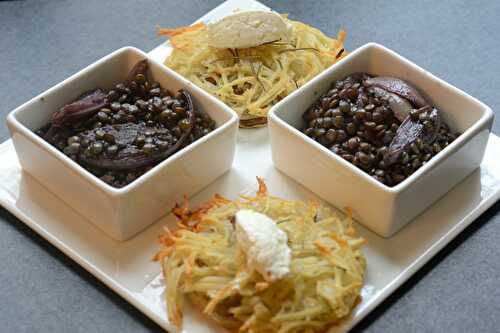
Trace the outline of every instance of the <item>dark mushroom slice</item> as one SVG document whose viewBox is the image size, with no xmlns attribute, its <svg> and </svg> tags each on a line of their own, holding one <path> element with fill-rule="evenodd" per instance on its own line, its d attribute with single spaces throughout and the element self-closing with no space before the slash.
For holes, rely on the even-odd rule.
<svg viewBox="0 0 500 333">
<path fill-rule="evenodd" d="M 179 150 L 180 150 L 188 139 L 192 130 L 195 126 L 195 113 L 192 100 L 190 94 L 184 90 L 180 90 L 179 93 L 183 98 L 185 102 L 185 115 L 189 126 L 185 126 L 183 131 L 176 143 L 170 146 L 165 150 L 158 150 L 150 149 L 151 146 L 142 147 L 133 145 L 134 140 L 140 135 L 152 130 L 145 125 L 137 124 L 123 124 L 99 128 L 104 131 L 109 135 L 113 135 L 117 144 L 125 147 L 114 154 L 87 154 L 83 153 L 79 156 L 81 161 L 89 166 L 110 170 L 131 170 L 147 166 L 151 166 L 165 159 Z M 87 139 L 92 140 L 96 133 L 94 130 L 86 133 Z"/>
<path fill-rule="evenodd" d="M 369 78 L 364 81 L 364 85 L 368 87 L 372 86 L 381 88 L 387 91 L 395 94 L 410 101 L 415 107 L 419 108 L 429 104 L 421 94 L 417 90 L 417 89 L 410 85 L 406 82 L 398 78 L 392 77 L 388 77 L 380 76 L 378 77 Z"/>
<path fill-rule="evenodd" d="M 434 108 L 429 115 L 429 120 L 432 124 L 432 128 L 426 128 L 423 123 L 417 120 L 413 120 L 412 117 L 408 116 L 399 127 L 384 156 L 384 161 L 387 166 L 391 165 L 397 162 L 399 158 L 404 151 L 407 151 L 411 144 L 420 139 L 425 143 L 430 144 L 434 141 L 439 131 L 441 120 L 437 109 Z"/>
</svg>

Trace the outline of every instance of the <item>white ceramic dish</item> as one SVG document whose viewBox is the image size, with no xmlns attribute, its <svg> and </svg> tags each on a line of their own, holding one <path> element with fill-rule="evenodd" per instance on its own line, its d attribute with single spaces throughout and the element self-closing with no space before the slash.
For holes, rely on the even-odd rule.
<svg viewBox="0 0 500 333">
<path fill-rule="evenodd" d="M 116 240 L 126 240 L 152 223 L 169 211 L 164 207 L 171 207 L 185 195 L 192 196 L 225 172 L 231 167 L 234 156 L 238 122 L 237 115 L 228 107 L 170 70 L 152 60 L 149 61 L 149 72 L 152 78 L 174 93 L 183 87 L 191 93 L 195 106 L 207 112 L 217 122 L 217 129 L 171 156 L 130 184 L 122 188 L 115 188 L 106 184 L 32 132 L 48 123 L 53 112 L 76 98 L 84 92 L 98 87 L 109 89 L 115 84 L 124 80 L 128 72 L 136 62 L 147 57 L 145 53 L 135 48 L 125 47 L 114 52 L 84 69 L 11 112 L 6 119 L 22 166 L 50 190 Z"/>
<path fill-rule="evenodd" d="M 165 329 L 173 333 L 178 332 L 167 319 L 163 293 L 165 288 L 159 276 L 160 270 L 159 265 L 149 261 L 158 248 L 156 240 L 164 225 L 174 226 L 174 221 L 170 214 L 131 239 L 121 242 L 111 239 L 54 195 L 28 174 L 22 171 L 11 140 L 0 145 L 0 204 L 31 228 L 95 276 L 130 303 Z M 491 134 L 485 156 L 480 169 L 475 171 L 422 214 L 411 224 L 389 239 L 384 239 L 358 225 L 358 231 L 369 241 L 364 251 L 368 263 L 366 281 L 362 293 L 363 299 L 348 319 L 330 332 L 346 332 L 360 321 L 483 212 L 500 198 L 500 161 L 496 158 L 500 153 L 500 139 Z M 203 202 L 216 193 L 231 197 L 256 189 L 255 175 L 263 176 L 273 194 L 291 199 L 320 200 L 315 195 L 275 169 L 272 163 L 267 128 L 239 131 L 233 168 L 191 199 L 193 206 Z M 212 333 L 223 331 L 188 306 L 184 320 L 183 333 Z M 267 7 L 253 1 L 228 0 L 201 19 L 207 21 L 219 18 L 232 12 L 236 9 L 259 9 Z M 169 51 L 168 44 L 163 44 L 148 55 L 160 62 Z"/>
<path fill-rule="evenodd" d="M 438 78 L 390 50 L 378 44 L 370 43 L 359 48 L 274 106 L 269 113 L 269 124 L 273 161 L 276 167 L 315 193 L 328 202 L 341 209 L 348 207 L 352 208 L 355 219 L 373 231 L 385 237 L 389 237 L 399 230 L 479 166 L 483 157 L 493 120 L 493 113 L 489 107 L 472 97 Z M 393 187 L 389 187 L 375 180 L 364 172 L 299 131 L 303 121 L 301 117 L 305 110 L 322 94 L 327 91 L 333 81 L 342 79 L 348 75 L 360 72 L 383 76 L 393 76 L 403 79 L 419 89 L 430 103 L 439 109 L 443 118 L 453 131 L 463 133 L 456 140 L 400 184 Z"/>
</svg>

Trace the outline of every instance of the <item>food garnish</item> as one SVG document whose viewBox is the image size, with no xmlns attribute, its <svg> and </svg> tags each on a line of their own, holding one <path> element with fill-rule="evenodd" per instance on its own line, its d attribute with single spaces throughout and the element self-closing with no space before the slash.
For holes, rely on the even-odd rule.
<svg viewBox="0 0 500 333">
<path fill-rule="evenodd" d="M 346 55 L 344 48 L 345 31 L 339 31 L 337 39 L 329 38 L 317 29 L 300 22 L 290 20 L 286 17 L 272 12 L 262 11 L 236 13 L 212 24 L 200 23 L 192 26 L 173 29 L 159 29 L 157 34 L 169 37 L 173 50 L 165 61 L 165 65 L 171 68 L 232 107 L 240 116 L 240 126 L 245 127 L 265 126 L 268 109 L 279 101 Z"/>
<path fill-rule="evenodd" d="M 166 228 L 160 240 L 163 247 L 155 258 L 162 266 L 166 287 L 166 298 L 168 319 L 180 328 L 182 324 L 184 298 L 195 304 L 208 316 L 226 328 L 255 333 L 269 332 L 323 332 L 349 314 L 359 301 L 366 268 L 365 259 L 360 249 L 366 240 L 356 235 L 350 215 L 345 216 L 317 203 L 285 200 L 269 195 L 265 183 L 258 177 L 259 189 L 255 197 L 245 196 L 233 201 L 218 195 L 195 211 L 189 210 L 187 201 L 172 210 L 178 219 L 178 229 L 174 231 Z"/>
<path fill-rule="evenodd" d="M 415 87 L 396 77 L 374 77 L 367 74 L 354 74 L 343 79 L 333 82 L 331 88 L 316 101 L 303 115 L 304 123 L 303 132 L 349 162 L 366 172 L 379 181 L 389 186 L 397 185 L 407 178 L 458 137 L 460 133 L 451 133 L 448 126 L 441 118 L 439 110 L 431 106 Z"/>
<path fill-rule="evenodd" d="M 208 44 L 213 47 L 221 49 L 229 48 L 236 49 L 254 47 L 267 43 L 278 41 L 286 43 L 290 42 L 292 31 L 292 26 L 283 17 L 276 13 L 271 11 L 244 11 L 231 15 L 227 16 L 216 22 L 207 25 Z"/>
<path fill-rule="evenodd" d="M 164 89 L 159 84 L 148 79 L 147 74 L 148 64 L 146 59 L 137 63 L 128 74 L 127 79 L 109 91 L 98 89 L 83 94 L 75 101 L 62 107 L 53 114 L 50 124 L 37 131 L 39 135 L 106 183 L 116 187 L 122 187 L 130 183 L 163 160 L 214 129 L 215 123 L 207 114 L 195 108 L 190 95 L 187 91 L 181 90 L 174 96 Z"/>
<path fill-rule="evenodd" d="M 266 215 L 250 209 L 240 209 L 235 216 L 235 229 L 236 241 L 240 249 L 245 255 L 248 269 L 254 269 L 261 274 L 264 279 L 268 282 L 272 282 L 281 279 L 290 273 L 291 251 L 287 244 L 288 238 L 285 232 L 281 230 L 273 220 Z"/>
</svg>

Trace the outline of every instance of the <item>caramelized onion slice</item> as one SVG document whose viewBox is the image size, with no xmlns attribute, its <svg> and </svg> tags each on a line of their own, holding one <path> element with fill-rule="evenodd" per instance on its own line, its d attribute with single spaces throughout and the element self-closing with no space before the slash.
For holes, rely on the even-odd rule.
<svg viewBox="0 0 500 333">
<path fill-rule="evenodd" d="M 419 108 L 429 104 L 425 99 L 418 91 L 417 89 L 410 85 L 406 82 L 398 78 L 392 77 L 378 76 L 380 77 L 369 78 L 364 81 L 364 84 L 369 87 L 372 86 L 378 87 L 395 94 L 410 101 L 416 108 Z"/>
</svg>

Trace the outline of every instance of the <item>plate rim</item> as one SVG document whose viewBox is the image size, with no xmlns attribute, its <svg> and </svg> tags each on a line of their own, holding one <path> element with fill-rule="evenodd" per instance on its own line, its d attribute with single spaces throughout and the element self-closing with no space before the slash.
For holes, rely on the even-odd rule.
<svg viewBox="0 0 500 333">
<path fill-rule="evenodd" d="M 478 217 L 500 199 L 500 187 L 493 192 L 486 199 L 467 211 L 467 215 L 453 224 L 441 237 L 417 256 L 411 264 L 407 266 L 386 285 L 377 291 L 362 310 L 342 323 L 342 328 L 347 332 L 360 322 L 398 288 L 402 285 L 467 227 L 476 221 Z M 66 255 L 137 309 L 164 329 L 173 332 L 179 331 L 166 318 L 166 314 L 161 316 L 143 303 L 138 296 L 96 266 L 90 261 L 69 245 L 65 243 L 37 222 L 26 215 L 24 211 L 20 209 L 0 195 L 0 205 L 35 232 Z M 227 0 L 211 10 L 198 19 L 194 23 L 205 20 L 226 7 L 236 9 L 243 2 L 250 6 L 254 5 L 269 10 L 270 8 L 255 0 Z M 14 147 L 10 138 L 0 144 L 0 157 Z M 490 132 L 488 146 L 500 147 L 500 137 Z M 168 42 L 163 42 L 146 53 L 151 55 L 166 47 Z"/>
</svg>

